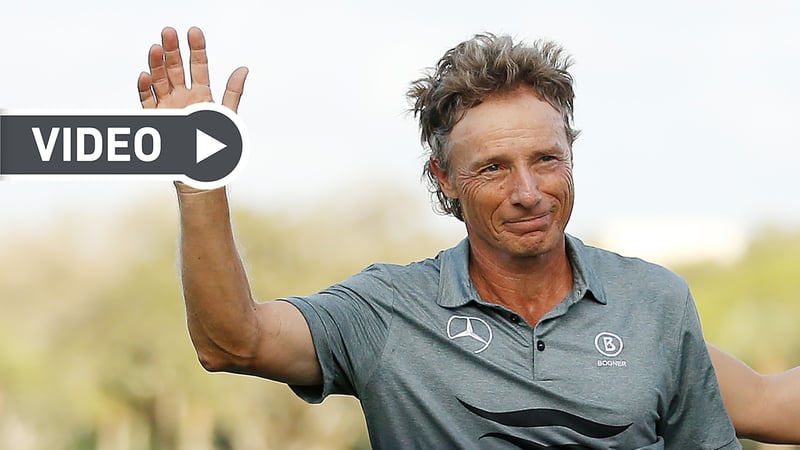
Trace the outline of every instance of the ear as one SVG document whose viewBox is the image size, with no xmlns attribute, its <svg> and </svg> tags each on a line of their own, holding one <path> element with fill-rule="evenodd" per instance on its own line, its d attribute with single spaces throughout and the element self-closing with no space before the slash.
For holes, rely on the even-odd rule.
<svg viewBox="0 0 800 450">
<path fill-rule="evenodd" d="M 443 193 L 450 199 L 458 199 L 458 193 L 448 173 L 440 165 L 438 160 L 431 158 L 429 161 L 431 171 L 436 177 Z"/>
</svg>

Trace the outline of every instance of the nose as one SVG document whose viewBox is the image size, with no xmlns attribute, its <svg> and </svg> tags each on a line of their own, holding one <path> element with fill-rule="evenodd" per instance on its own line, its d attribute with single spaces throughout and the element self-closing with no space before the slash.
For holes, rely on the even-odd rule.
<svg viewBox="0 0 800 450">
<path fill-rule="evenodd" d="M 512 187 L 510 200 L 513 204 L 528 208 L 535 206 L 541 200 L 542 196 L 538 186 L 538 181 L 536 175 L 528 168 L 514 171 L 512 178 Z"/>
</svg>

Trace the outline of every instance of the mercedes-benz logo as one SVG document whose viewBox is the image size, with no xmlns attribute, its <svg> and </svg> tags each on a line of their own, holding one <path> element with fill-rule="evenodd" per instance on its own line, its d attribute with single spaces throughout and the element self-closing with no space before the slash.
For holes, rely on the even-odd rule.
<svg viewBox="0 0 800 450">
<path fill-rule="evenodd" d="M 493 334 L 491 328 L 485 320 L 474 317 L 452 315 L 447 322 L 447 337 L 452 340 L 467 338 L 476 342 L 474 353 L 479 353 L 487 349 L 491 342 Z"/>
</svg>

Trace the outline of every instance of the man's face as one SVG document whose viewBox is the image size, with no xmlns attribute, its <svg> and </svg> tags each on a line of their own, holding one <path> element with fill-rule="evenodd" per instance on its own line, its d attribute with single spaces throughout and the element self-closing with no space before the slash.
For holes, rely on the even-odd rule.
<svg viewBox="0 0 800 450">
<path fill-rule="evenodd" d="M 571 154 L 561 114 L 546 102 L 541 100 L 527 87 L 509 93 L 492 97 L 468 111 L 451 132 L 450 170 L 446 174 L 434 163 L 433 168 L 446 195 L 460 200 L 464 219 L 473 249 L 504 259 L 515 259 L 542 256 L 556 249 L 563 249 L 565 228 L 572 210 L 574 197 Z"/>
</svg>

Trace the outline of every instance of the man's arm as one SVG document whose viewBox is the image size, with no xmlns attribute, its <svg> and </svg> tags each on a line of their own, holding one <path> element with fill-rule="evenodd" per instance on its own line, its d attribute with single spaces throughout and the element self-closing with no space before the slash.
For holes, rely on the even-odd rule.
<svg viewBox="0 0 800 450">
<path fill-rule="evenodd" d="M 716 373 L 726 408 L 732 420 L 738 436 L 768 443 L 800 444 L 800 366 L 776 375 L 762 375 L 754 370 L 738 359 L 710 344 L 707 344 Z"/>
<path fill-rule="evenodd" d="M 285 302 L 256 303 L 252 298 L 248 280 L 234 241 L 225 187 L 207 191 L 192 188 L 181 183 L 176 183 L 180 214 L 180 253 L 181 275 L 189 332 L 201 363 L 208 370 L 244 373 L 296 384 L 319 384 L 322 378 L 308 326 L 303 316 L 295 307 Z M 188 33 L 190 52 L 191 87 L 186 86 L 182 59 L 176 31 L 168 27 L 162 31 L 162 45 L 153 45 L 149 52 L 150 73 L 141 73 L 137 83 L 143 108 L 182 108 L 195 103 L 212 101 L 209 80 L 204 36 L 199 28 L 192 27 Z M 233 111 L 237 110 L 248 70 L 242 67 L 235 70 L 228 81 L 221 103 Z"/>
</svg>

